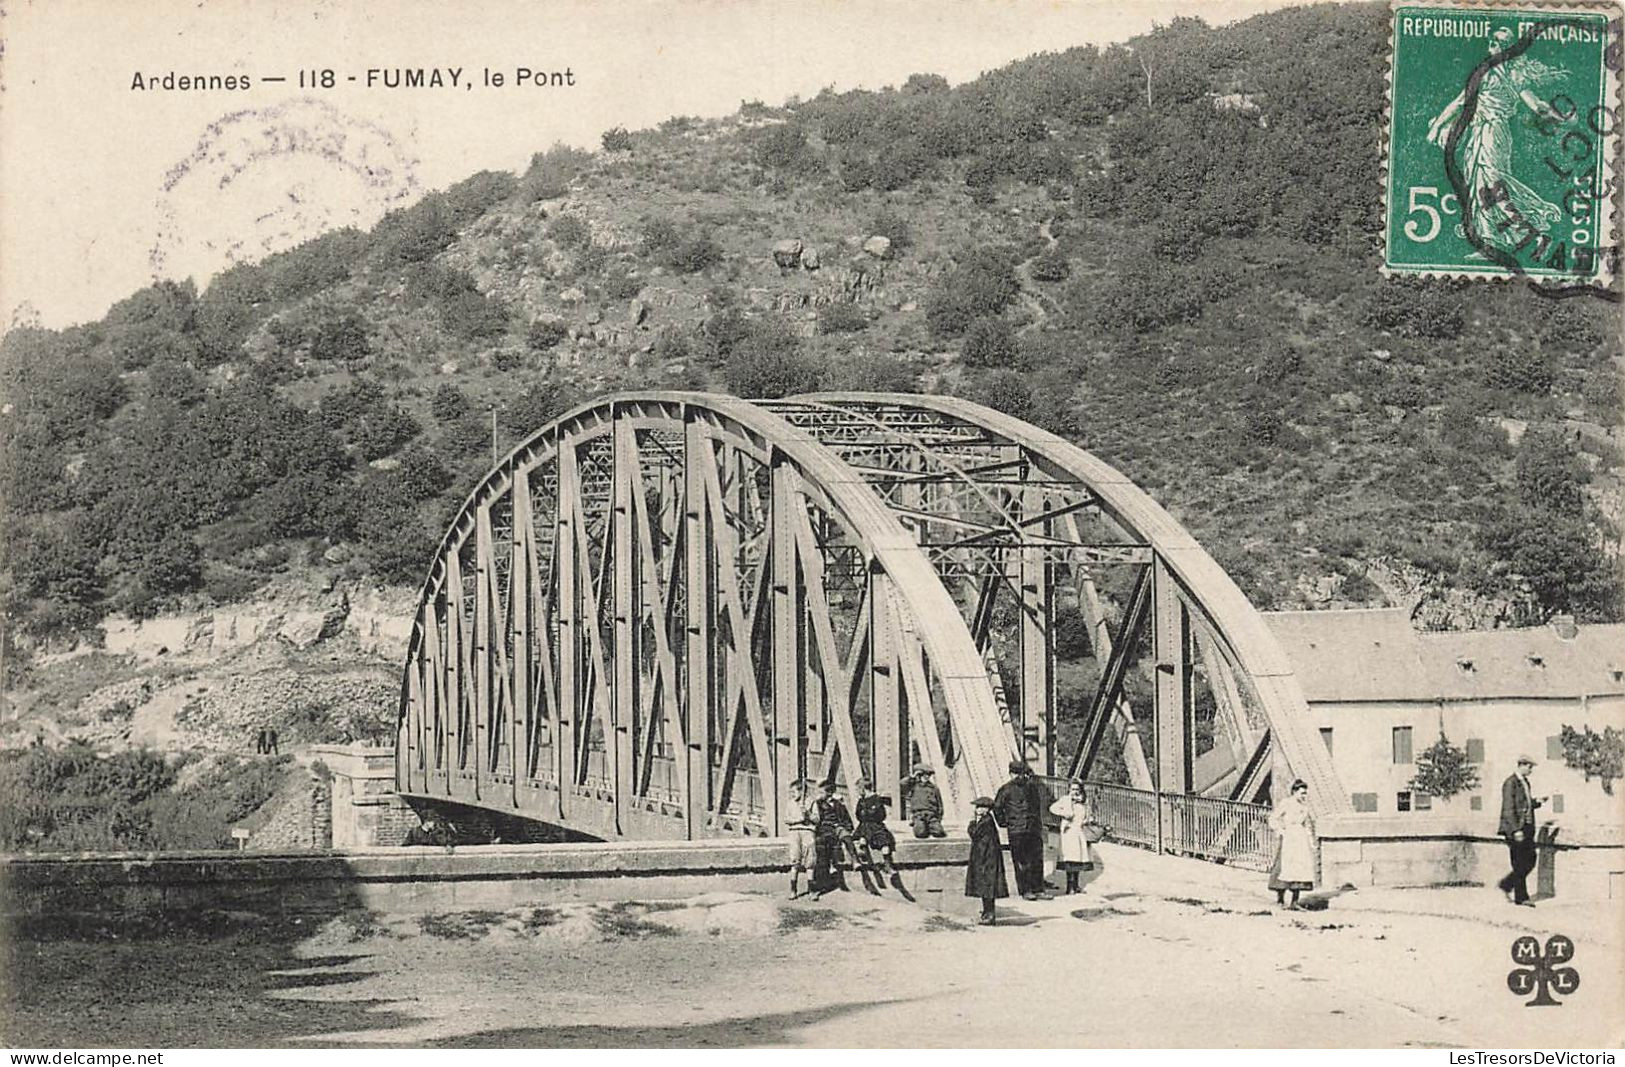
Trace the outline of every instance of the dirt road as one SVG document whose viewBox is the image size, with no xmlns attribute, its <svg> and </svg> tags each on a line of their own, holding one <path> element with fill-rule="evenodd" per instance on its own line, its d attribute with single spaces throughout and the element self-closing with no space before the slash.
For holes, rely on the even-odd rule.
<svg viewBox="0 0 1625 1067">
<path fill-rule="evenodd" d="M 793 904 L 729 893 L 686 901 L 574 905 L 437 916 L 338 915 L 312 925 L 228 916 L 215 932 L 114 939 L 107 933 L 12 943 L 6 972 L 17 979 L 0 1002 L 0 1034 L 15 1045 L 807 1046 L 1588 1046 L 1621 1041 L 1621 920 L 1605 902 L 1513 909 L 1485 888 L 1365 891 L 1337 896 L 1324 912 L 1279 912 L 1255 875 L 1106 846 L 1107 869 L 1080 895 L 1004 908 L 999 926 L 985 929 L 861 891 Z M 1511 942 L 1522 932 L 1572 936 L 1583 985 L 1562 1007 L 1525 1009 L 1507 987 Z"/>
</svg>

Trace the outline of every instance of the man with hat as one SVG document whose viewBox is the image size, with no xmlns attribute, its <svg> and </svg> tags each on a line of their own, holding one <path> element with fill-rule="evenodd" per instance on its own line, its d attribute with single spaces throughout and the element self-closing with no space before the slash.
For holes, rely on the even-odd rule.
<svg viewBox="0 0 1625 1067">
<path fill-rule="evenodd" d="M 929 837 L 941 838 L 946 836 L 942 821 L 944 809 L 941 793 L 932 780 L 933 770 L 924 764 L 915 764 L 910 777 L 904 785 L 903 795 L 910 817 L 914 836 L 921 839 Z"/>
<path fill-rule="evenodd" d="M 970 840 L 970 851 L 967 866 L 965 895 L 981 900 L 980 925 L 992 925 L 995 921 L 995 900 L 1009 896 L 1004 873 L 1002 850 L 997 825 L 992 815 L 994 800 L 982 795 L 973 801 L 973 817 L 967 829 Z"/>
<path fill-rule="evenodd" d="M 1043 899 L 1046 886 L 1043 872 L 1044 852 L 1042 815 L 1049 805 L 1045 789 L 1024 761 L 1012 760 L 1009 765 L 1013 777 L 999 789 L 994 797 L 993 812 L 998 822 L 1006 828 L 1015 875 L 1017 892 L 1026 900 Z"/>
<path fill-rule="evenodd" d="M 1532 907 L 1525 880 L 1537 864 L 1535 840 L 1535 811 L 1544 801 L 1533 796 L 1528 777 L 1535 764 L 1535 759 L 1525 755 L 1518 759 L 1516 772 L 1508 776 L 1503 783 L 1499 831 L 1508 844 L 1512 870 L 1497 884 L 1509 901 L 1519 905 Z"/>
</svg>

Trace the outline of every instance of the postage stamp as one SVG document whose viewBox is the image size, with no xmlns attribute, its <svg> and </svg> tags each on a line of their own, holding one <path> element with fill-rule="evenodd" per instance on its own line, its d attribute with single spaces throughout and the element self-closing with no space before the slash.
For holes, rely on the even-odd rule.
<svg viewBox="0 0 1625 1067">
<path fill-rule="evenodd" d="M 1607 286 L 1614 275 L 1619 252 L 1614 224 L 1620 120 L 1620 7 L 1612 5 L 1397 1 L 1393 3 L 1385 182 L 1385 274 L 1529 278 L 1547 286 Z"/>
</svg>

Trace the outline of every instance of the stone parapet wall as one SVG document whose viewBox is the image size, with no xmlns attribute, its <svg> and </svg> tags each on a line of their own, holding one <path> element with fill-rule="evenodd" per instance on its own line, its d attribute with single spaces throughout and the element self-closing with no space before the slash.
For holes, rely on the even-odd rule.
<svg viewBox="0 0 1625 1067">
<path fill-rule="evenodd" d="M 1328 886 L 1417 886 L 1458 884 L 1494 885 L 1509 869 L 1508 849 L 1504 839 L 1468 828 L 1452 817 L 1347 816 L 1322 820 L 1317 827 L 1321 849 L 1321 881 Z M 1618 840 L 1575 844 L 1565 842 L 1559 829 L 1547 826 L 1538 833 L 1537 868 L 1531 878 L 1531 890 L 1539 894 L 1573 900 L 1617 899 L 1625 895 L 1625 844 Z"/>
<path fill-rule="evenodd" d="M 165 918 L 189 911 L 245 911 L 276 915 L 322 915 L 355 908 L 401 913 L 538 905 L 564 900 L 635 900 L 680 898 L 718 890 L 784 892 L 788 883 L 784 841 L 758 838 L 746 841 L 488 846 L 456 849 L 406 848 L 299 854 L 193 853 L 59 857 L 0 856 L 0 907 L 9 921 L 68 916 L 104 917 L 110 921 Z M 909 894 L 928 909 L 961 912 L 970 904 L 962 893 L 967 841 L 901 841 L 897 856 Z"/>
</svg>

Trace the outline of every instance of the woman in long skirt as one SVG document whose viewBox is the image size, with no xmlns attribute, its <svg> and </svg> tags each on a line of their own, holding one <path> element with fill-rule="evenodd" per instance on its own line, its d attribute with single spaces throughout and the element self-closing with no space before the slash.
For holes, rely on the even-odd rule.
<svg viewBox="0 0 1625 1067">
<path fill-rule="evenodd" d="M 1314 821 L 1307 803 L 1308 787 L 1301 779 L 1293 783 L 1289 795 L 1270 815 L 1269 824 L 1278 836 L 1276 859 L 1271 871 L 1270 886 L 1276 893 L 1278 902 L 1290 909 L 1297 909 L 1300 891 L 1313 889 L 1316 873 L 1316 835 Z M 1290 903 L 1286 899 L 1289 892 L 1291 896 Z"/>
<path fill-rule="evenodd" d="M 1053 803 L 1050 808 L 1051 813 L 1059 816 L 1059 851 L 1058 868 L 1066 874 L 1065 894 L 1081 893 L 1081 873 L 1093 869 L 1094 865 L 1091 853 L 1087 827 L 1093 821 L 1091 811 L 1085 797 L 1081 781 L 1074 780 L 1070 783 L 1068 796 Z"/>
</svg>

